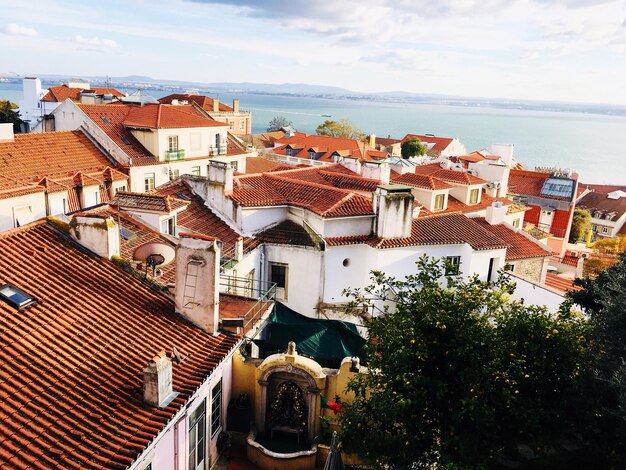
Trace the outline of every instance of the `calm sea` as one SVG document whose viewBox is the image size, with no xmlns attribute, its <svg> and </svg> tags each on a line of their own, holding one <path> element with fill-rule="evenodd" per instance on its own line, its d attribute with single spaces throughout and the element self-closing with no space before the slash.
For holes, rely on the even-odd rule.
<svg viewBox="0 0 626 470">
<path fill-rule="evenodd" d="M 241 108 L 253 111 L 253 133 L 264 132 L 269 121 L 279 114 L 290 120 L 298 130 L 310 133 L 327 118 L 322 114 L 329 114 L 334 119 L 347 119 L 365 133 L 373 133 L 381 137 L 402 138 L 406 133 L 431 134 L 460 138 L 469 151 L 483 149 L 494 143 L 514 143 L 516 158 L 530 168 L 537 166 L 558 166 L 578 171 L 583 182 L 626 184 L 626 117 L 621 117 L 587 114 L 422 104 L 403 104 L 362 101 L 248 94 L 239 94 Z M 0 98 L 18 102 L 22 97 L 21 84 L 0 82 Z M 157 99 L 171 92 L 150 91 Z M 219 99 L 228 103 L 233 97 L 221 95 Z"/>
</svg>

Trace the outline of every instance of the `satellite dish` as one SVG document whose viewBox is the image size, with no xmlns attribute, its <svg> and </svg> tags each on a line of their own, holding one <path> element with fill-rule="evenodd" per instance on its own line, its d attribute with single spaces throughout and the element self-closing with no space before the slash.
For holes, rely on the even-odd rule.
<svg viewBox="0 0 626 470">
<path fill-rule="evenodd" d="M 164 259 L 159 263 L 151 264 L 152 267 L 166 265 L 172 262 L 175 258 L 175 250 L 172 246 L 162 243 L 149 242 L 151 243 L 146 243 L 136 248 L 133 254 L 133 259 L 148 264 L 148 258 L 151 257 L 152 262 L 156 261 L 155 256 L 159 256 Z"/>
<path fill-rule="evenodd" d="M 146 259 L 146 265 L 154 268 L 155 267 L 164 263 L 165 259 L 163 255 L 157 254 L 150 254 Z"/>
</svg>

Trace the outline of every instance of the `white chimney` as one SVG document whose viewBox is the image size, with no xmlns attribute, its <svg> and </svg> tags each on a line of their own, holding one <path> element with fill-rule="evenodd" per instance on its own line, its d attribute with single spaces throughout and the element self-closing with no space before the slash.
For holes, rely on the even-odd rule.
<svg viewBox="0 0 626 470">
<path fill-rule="evenodd" d="M 402 185 L 388 185 L 384 186 L 378 186 L 373 196 L 373 210 L 376 215 L 376 235 L 382 238 L 405 238 L 411 236 L 414 197 L 410 187 Z"/>
<path fill-rule="evenodd" d="M 13 123 L 0 123 L 0 142 L 10 142 L 14 141 L 14 130 Z"/>
<path fill-rule="evenodd" d="M 102 257 L 108 259 L 115 255 L 120 256 L 120 238 L 118 225 L 112 217 L 108 217 L 92 214 L 88 215 L 75 215 L 72 219 L 69 225 L 71 238 L 78 242 L 83 246 Z"/>
<path fill-rule="evenodd" d="M 508 207 L 503 205 L 503 203 L 499 201 L 494 201 L 491 206 L 487 207 L 485 217 L 486 221 L 491 225 L 495 225 L 504 223 L 508 211 Z"/>
<path fill-rule="evenodd" d="M 213 160 L 209 161 L 208 174 L 208 179 L 210 183 L 224 186 L 224 194 L 227 195 L 232 194 L 233 188 L 234 169 L 229 163 Z"/>
<path fill-rule="evenodd" d="M 358 158 L 346 157 L 337 156 L 334 157 L 335 163 L 338 163 L 356 173 L 361 175 L 362 170 L 362 166 Z"/>
<path fill-rule="evenodd" d="M 448 158 L 446 157 L 442 157 L 440 161 L 440 167 L 443 169 L 451 169 L 452 164 Z"/>
<path fill-rule="evenodd" d="M 361 175 L 366 178 L 378 180 L 385 184 L 389 184 L 390 180 L 390 167 L 388 163 L 383 161 L 380 162 L 376 161 L 365 161 L 362 165 L 361 171 Z"/>
<path fill-rule="evenodd" d="M 172 362 L 166 355 L 165 351 L 162 351 L 152 358 L 143 372 L 143 390 L 144 402 L 148 405 L 161 408 L 165 408 L 179 393 L 173 391 L 173 383 Z"/>
<path fill-rule="evenodd" d="M 216 238 L 186 233 L 179 233 L 179 242 L 176 249 L 176 281 L 175 304 L 176 311 L 180 313 L 197 326 L 212 335 L 217 335 L 218 331 L 219 309 L 219 281 L 220 259 L 220 247 Z"/>
</svg>

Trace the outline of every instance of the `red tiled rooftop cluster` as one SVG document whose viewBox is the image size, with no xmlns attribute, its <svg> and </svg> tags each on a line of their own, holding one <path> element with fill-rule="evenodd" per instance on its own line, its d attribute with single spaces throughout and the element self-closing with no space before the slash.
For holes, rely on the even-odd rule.
<svg viewBox="0 0 626 470">
<path fill-rule="evenodd" d="M 157 435 L 209 374 L 237 343 L 238 337 L 224 335 L 212 336 L 195 327 L 174 312 L 173 302 L 117 268 L 112 263 L 90 255 L 75 246 L 43 221 L 0 234 L 0 283 L 10 283 L 35 297 L 35 303 L 20 310 L 0 301 L 0 348 L 3 352 L 3 366 L 0 371 L 0 458 L 8 468 L 127 468 Z M 142 372 L 148 360 L 161 350 L 171 351 L 173 347 L 188 358 L 173 367 L 173 388 L 180 394 L 163 409 L 146 406 L 142 398 Z"/>
<path fill-rule="evenodd" d="M 42 98 L 42 101 L 49 102 L 62 102 L 69 98 L 74 101 L 79 101 L 81 93 L 94 93 L 99 95 L 110 94 L 118 98 L 124 96 L 121 92 L 113 88 L 102 88 L 98 87 L 85 90 L 78 88 L 71 88 L 66 85 L 61 85 L 59 86 L 53 86 L 48 89 L 48 93 Z"/>
<path fill-rule="evenodd" d="M 172 94 L 157 100 L 161 103 L 166 104 L 171 104 L 175 100 L 193 102 L 197 104 L 205 110 L 212 113 L 214 109 L 214 98 L 203 95 L 193 94 Z M 233 108 L 219 101 L 219 112 L 234 112 Z"/>
<path fill-rule="evenodd" d="M 542 257 L 549 256 L 553 253 L 546 245 L 542 245 L 532 240 L 527 236 L 503 224 L 490 225 L 484 218 L 476 218 L 475 221 L 479 223 L 482 227 L 499 239 L 505 242 L 508 246 L 506 256 L 506 260 L 515 260 L 529 258 Z"/>
</svg>

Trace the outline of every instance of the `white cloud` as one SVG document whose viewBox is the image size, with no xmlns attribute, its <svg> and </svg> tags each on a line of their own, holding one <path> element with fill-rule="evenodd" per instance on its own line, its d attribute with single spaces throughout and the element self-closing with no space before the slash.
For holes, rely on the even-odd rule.
<svg viewBox="0 0 626 470">
<path fill-rule="evenodd" d="M 100 38 L 96 36 L 90 38 L 86 38 L 80 35 L 75 35 L 75 42 L 82 45 L 93 46 L 100 47 L 113 48 L 117 47 L 117 43 L 113 40 L 104 38 Z"/>
<path fill-rule="evenodd" d="M 26 27 L 19 25 L 15 23 L 9 23 L 4 27 L 3 32 L 6 34 L 14 36 L 22 36 L 33 37 L 38 35 L 37 31 L 33 28 Z"/>
</svg>

